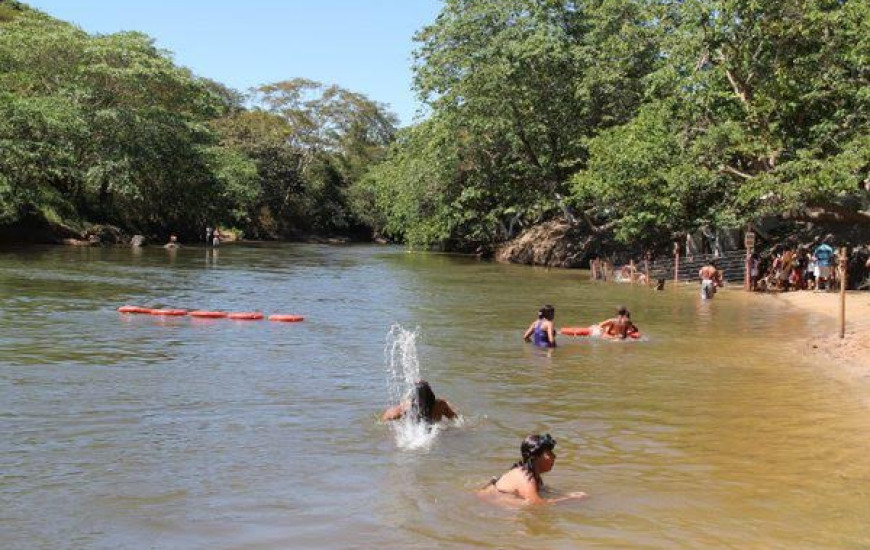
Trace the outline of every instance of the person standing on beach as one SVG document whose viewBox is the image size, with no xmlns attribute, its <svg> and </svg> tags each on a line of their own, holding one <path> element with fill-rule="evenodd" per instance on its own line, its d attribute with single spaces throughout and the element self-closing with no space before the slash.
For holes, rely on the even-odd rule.
<svg viewBox="0 0 870 550">
<path fill-rule="evenodd" d="M 824 283 L 826 290 L 830 284 L 831 272 L 832 274 L 831 264 L 834 254 L 834 249 L 825 241 L 814 250 L 813 256 L 816 261 L 815 273 L 816 289 L 821 290 Z"/>
</svg>

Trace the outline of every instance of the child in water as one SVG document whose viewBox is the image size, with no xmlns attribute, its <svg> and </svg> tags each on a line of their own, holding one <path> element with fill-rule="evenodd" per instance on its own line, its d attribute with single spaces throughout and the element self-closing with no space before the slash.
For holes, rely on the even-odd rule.
<svg viewBox="0 0 870 550">
<path fill-rule="evenodd" d="M 520 448 L 522 460 L 514 464 L 510 470 L 498 478 L 493 478 L 487 486 L 480 491 L 482 495 L 493 495 L 502 494 L 514 496 L 528 503 L 536 504 L 541 503 L 553 503 L 573 499 L 581 499 L 587 496 L 584 492 L 574 492 L 562 497 L 552 498 L 542 498 L 540 494 L 543 488 L 542 474 L 551 471 L 555 462 L 556 456 L 553 450 L 557 442 L 547 433 L 546 435 L 529 435 L 523 441 Z"/>
<path fill-rule="evenodd" d="M 388 408 L 382 415 L 382 420 L 387 421 L 397 420 L 404 417 L 410 412 L 416 421 L 431 423 L 438 422 L 444 418 L 453 419 L 457 417 L 457 413 L 446 400 L 436 398 L 434 393 L 427 381 L 421 380 L 416 383 L 410 399 L 393 407 Z"/>
<path fill-rule="evenodd" d="M 639 331 L 638 327 L 631 322 L 630 314 L 625 306 L 621 306 L 617 312 L 617 317 L 599 323 L 598 328 L 602 337 L 609 338 L 620 338 L 624 339 L 630 335 Z"/>
<path fill-rule="evenodd" d="M 531 324 L 523 336 L 524 341 L 532 341 L 536 347 L 556 347 L 555 336 L 554 316 L 555 314 L 554 307 L 550 305 L 545 305 L 538 311 L 538 319 Z"/>
</svg>

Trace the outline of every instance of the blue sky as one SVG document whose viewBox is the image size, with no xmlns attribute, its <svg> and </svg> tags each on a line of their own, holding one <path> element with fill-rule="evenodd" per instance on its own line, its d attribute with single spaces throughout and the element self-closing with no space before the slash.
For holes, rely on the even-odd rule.
<svg viewBox="0 0 870 550">
<path fill-rule="evenodd" d="M 173 51 L 175 62 L 190 68 L 198 75 L 210 78 L 242 91 L 257 85 L 298 77 L 303 77 L 363 93 L 373 100 L 388 104 L 404 124 L 411 123 L 419 106 L 411 89 L 412 36 L 419 29 L 433 21 L 440 8 L 440 0 L 32 0 L 24 0 L 30 5 L 60 19 L 74 23 L 88 32 L 105 34 L 126 30 L 139 30 L 155 38 L 158 46 Z"/>
</svg>

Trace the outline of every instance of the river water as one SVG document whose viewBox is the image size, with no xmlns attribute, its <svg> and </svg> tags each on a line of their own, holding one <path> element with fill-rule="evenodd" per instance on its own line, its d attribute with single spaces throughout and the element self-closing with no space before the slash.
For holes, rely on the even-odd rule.
<svg viewBox="0 0 870 550">
<path fill-rule="evenodd" d="M 819 329 L 823 319 L 795 313 L 772 300 L 727 290 L 703 304 L 692 287 L 659 292 L 629 285 L 589 283 L 586 272 L 503 265 L 444 255 L 407 253 L 401 248 L 368 246 L 264 245 L 176 251 L 54 247 L 0 250 L 0 547 L 5 549 L 566 548 L 870 548 L 870 426 L 865 387 L 842 383 L 796 353 L 796 339 Z M 422 374 L 463 416 L 424 448 L 400 448 L 391 429 L 376 419 L 389 402 L 386 338 L 394 322 L 417 331 L 417 360 Z M 475 496 L 475 490 L 516 462 L 524 435 L 547 432 L 558 440 L 556 467 L 544 479 L 556 492 L 586 491 L 590 499 L 537 507 L 498 507 Z M 557 325 L 581 325 L 610 316 L 619 304 L 628 306 L 646 338 L 626 343 L 562 337 L 553 352 L 534 350 L 519 338 L 544 302 L 555 304 Z M 303 314 L 307 320 L 294 324 L 121 315 L 115 309 L 126 302 L 135 305 Z"/>
</svg>

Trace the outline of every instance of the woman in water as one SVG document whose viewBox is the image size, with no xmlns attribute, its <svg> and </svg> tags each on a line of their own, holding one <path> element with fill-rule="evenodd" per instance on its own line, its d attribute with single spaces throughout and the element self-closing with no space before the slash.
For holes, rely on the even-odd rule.
<svg viewBox="0 0 870 550">
<path fill-rule="evenodd" d="M 410 413 L 416 421 L 432 423 L 438 422 L 444 418 L 453 419 L 457 417 L 457 413 L 446 400 L 436 398 L 434 393 L 427 381 L 421 380 L 416 383 L 410 399 L 393 407 L 388 408 L 382 415 L 382 420 L 389 421 L 401 419 Z"/>
<path fill-rule="evenodd" d="M 532 341 L 536 347 L 556 347 L 555 335 L 554 316 L 555 314 L 554 307 L 550 305 L 546 305 L 538 311 L 538 319 L 531 324 L 523 336 L 524 341 Z"/>
<path fill-rule="evenodd" d="M 585 498 L 587 494 L 580 492 L 574 492 L 562 497 L 552 498 L 542 498 L 540 494 L 543 488 L 542 474 L 551 471 L 555 462 L 556 456 L 553 450 L 557 442 L 547 433 L 546 435 L 530 435 L 525 438 L 520 447 L 522 460 L 514 464 L 510 470 L 498 478 L 493 478 L 490 482 L 480 493 L 485 494 L 502 494 L 509 495 L 522 499 L 528 503 L 553 503 L 566 500 Z"/>
</svg>

